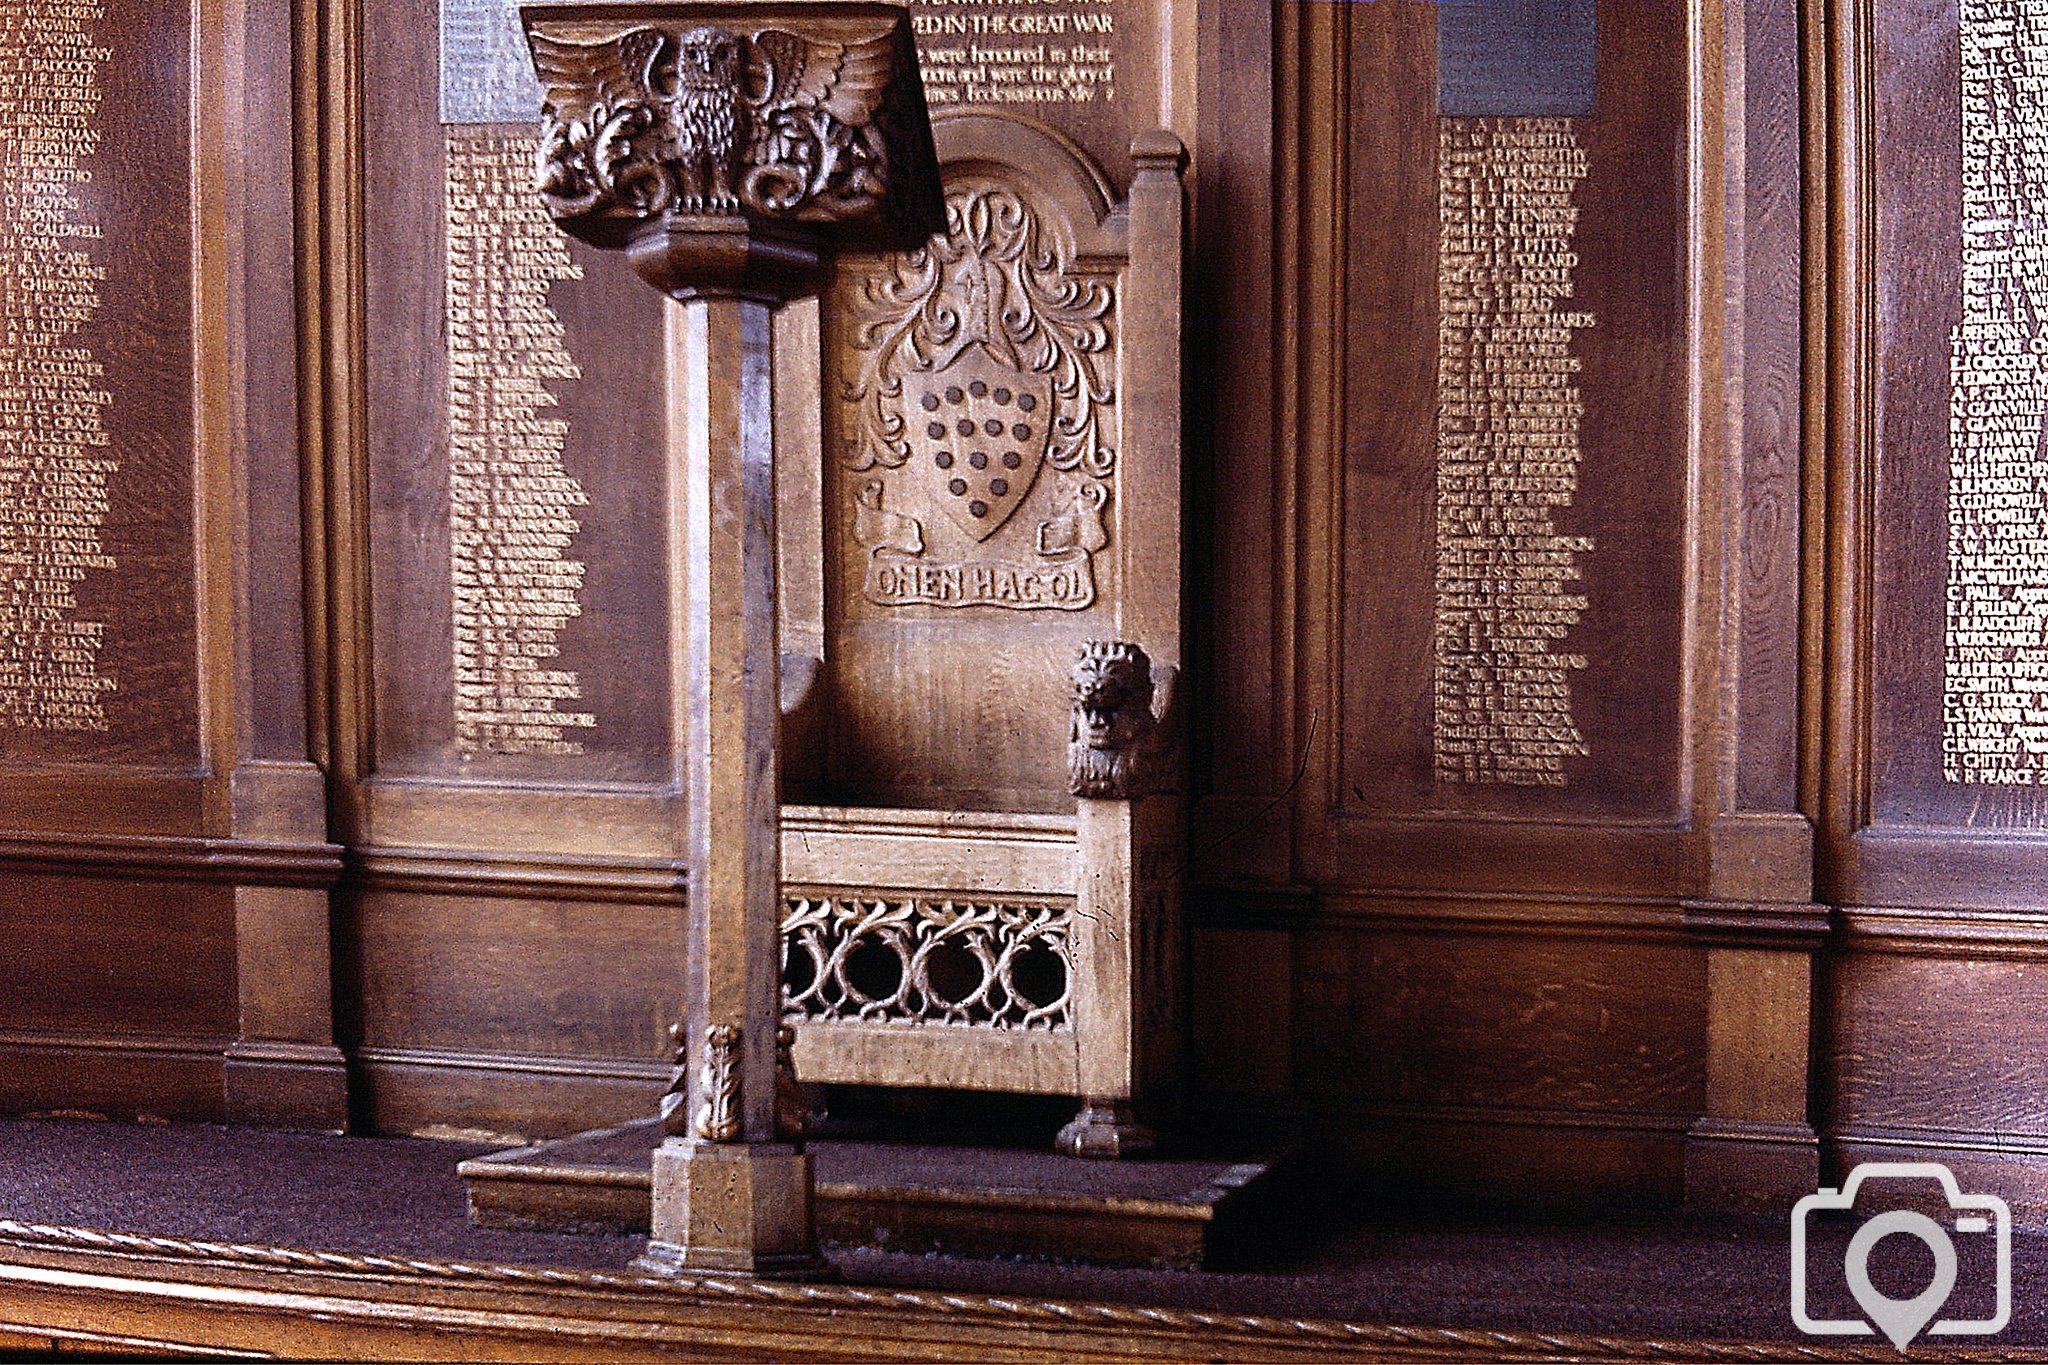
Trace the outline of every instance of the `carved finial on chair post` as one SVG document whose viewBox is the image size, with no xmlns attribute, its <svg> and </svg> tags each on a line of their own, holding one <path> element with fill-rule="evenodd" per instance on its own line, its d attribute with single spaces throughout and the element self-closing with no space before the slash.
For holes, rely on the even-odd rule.
<svg viewBox="0 0 2048 1365">
<path fill-rule="evenodd" d="M 780 1021 L 779 748 L 772 308 L 818 287 L 836 246 L 913 248 L 943 225 L 943 207 L 907 8 L 898 0 L 548 0 L 520 7 L 544 95 L 536 188 L 562 229 L 600 248 L 622 251 L 640 276 L 683 306 L 666 317 L 670 367 L 665 387 L 619 398 L 669 420 L 672 589 L 681 602 L 674 651 L 686 662 L 689 904 L 685 1032 L 702 1046 L 700 1067 L 679 1066 L 681 1088 L 664 1103 L 666 1139 L 654 1155 L 652 1237 L 637 1265 L 654 1271 L 816 1274 L 826 1269 L 815 1248 L 809 1159 L 778 1133 L 777 1034 Z"/>
</svg>

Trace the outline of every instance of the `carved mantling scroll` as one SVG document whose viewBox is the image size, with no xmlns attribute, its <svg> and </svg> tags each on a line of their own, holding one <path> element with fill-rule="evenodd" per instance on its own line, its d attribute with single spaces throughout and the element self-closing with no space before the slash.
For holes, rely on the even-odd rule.
<svg viewBox="0 0 2048 1365">
<path fill-rule="evenodd" d="M 545 95 L 536 184 L 553 216 L 571 233 L 602 246 L 617 247 L 682 220 L 729 218 L 863 230 L 889 244 L 918 240 L 939 218 L 937 187 L 921 169 L 933 163 L 911 38 L 899 11 L 882 6 L 836 6 L 832 18 L 805 14 L 800 6 L 733 6 L 729 21 L 691 25 L 601 23 L 579 16 L 574 5 L 528 5 L 532 50 Z"/>
<path fill-rule="evenodd" d="M 851 302 L 845 458 L 850 480 L 853 539 L 867 554 L 862 596 L 875 605 L 1083 611 L 1097 600 L 1091 557 L 1108 543 L 1108 511 L 1116 469 L 1113 371 L 1117 299 L 1114 281 L 1076 270 L 1071 249 L 1020 192 L 1006 185 L 976 179 L 957 182 L 946 197 L 946 228 L 922 249 L 883 260 Z M 949 550 L 913 511 L 936 512 L 952 530 Z M 1018 518 L 1049 466 L 1059 482 L 1036 499 L 1037 516 Z"/>
</svg>

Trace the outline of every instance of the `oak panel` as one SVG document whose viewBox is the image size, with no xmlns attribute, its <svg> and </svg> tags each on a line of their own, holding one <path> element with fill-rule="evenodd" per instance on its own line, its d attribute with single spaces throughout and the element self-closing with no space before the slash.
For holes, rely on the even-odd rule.
<svg viewBox="0 0 2048 1365">
<path fill-rule="evenodd" d="M 1351 12 L 1350 212 L 1371 230 L 1353 232 L 1345 265 L 1348 369 L 1338 505 L 1323 510 L 1339 519 L 1336 753 L 1338 808 L 1358 814 L 1673 819 L 1682 808 L 1680 670 L 1685 641 L 1686 408 L 1684 277 L 1684 11 L 1670 6 L 1609 6 L 1599 14 L 1597 113 L 1567 123 L 1587 167 L 1571 197 L 1580 217 L 1565 248 L 1579 257 L 1557 309 L 1598 319 L 1567 342 L 1583 404 L 1576 492 L 1552 513 L 1557 535 L 1591 537 L 1593 548 L 1574 555 L 1582 577 L 1568 588 L 1588 603 L 1553 650 L 1586 655 L 1589 666 L 1569 674 L 1569 709 L 1590 753 L 1564 760 L 1562 786 L 1438 781 L 1432 761 L 1438 603 L 1439 387 L 1439 138 L 1474 126 L 1436 116 L 1435 5 L 1399 2 Z M 1513 579 L 1490 585 L 1498 603 Z M 1545 120 L 1552 136 L 1568 121 Z"/>
<path fill-rule="evenodd" d="M 2048 975 L 2038 961 L 1980 960 L 1857 953 L 1842 958 L 1828 975 L 1827 996 L 1833 1027 L 1827 1044 L 1837 1122 L 1847 1125 L 1891 1125 L 2009 1134 L 2048 1135 L 2048 1053 L 2034 1025 L 2048 1003 Z"/>
<path fill-rule="evenodd" d="M 1704 954 L 1684 947 L 1519 935 L 1444 934 L 1315 928 L 1296 939 L 1294 1004 L 1294 1075 L 1311 1104 L 1415 1103 L 1674 1114 L 1697 1112 L 1704 1101 Z"/>
<path fill-rule="evenodd" d="M 66 137 L 50 154 L 76 157 L 76 183 L 53 171 L 40 195 L 10 185 L 13 257 L 9 347 L 32 346 L 31 364 L 98 367 L 39 395 L 24 373 L 8 395 L 16 412 L 38 407 L 35 416 L 9 418 L 9 455 L 26 456 L 31 437 L 47 443 L 62 424 L 81 421 L 105 440 L 72 450 L 89 461 L 113 461 L 102 486 L 10 475 L 12 550 L 28 557 L 10 576 L 15 605 L 65 591 L 64 622 L 103 624 L 97 647 L 73 640 L 67 652 L 92 656 L 76 666 L 86 678 L 113 681 L 96 699 L 99 715 L 84 728 L 25 728 L 14 702 L 47 691 L 33 683 L 7 688 L 9 717 L 0 734 L 0 761 L 14 767 L 82 763 L 188 772 L 199 764 L 198 606 L 195 567 L 194 233 L 189 48 L 194 6 L 110 0 L 102 17 L 81 19 L 65 76 L 82 64 L 98 104 L 86 118 L 99 140 Z M 80 288 L 28 259 L 54 254 L 31 245 L 38 231 L 66 223 L 55 255 L 77 251 L 101 278 Z M 53 511 L 53 501 L 93 504 L 97 544 L 39 529 L 37 515 L 80 524 L 79 511 Z M 59 644 L 16 628 L 24 668 L 46 667 Z M 89 557 L 83 571 L 27 567 L 49 552 Z M 51 189 L 68 190 L 69 205 L 51 210 Z M 68 333 L 48 318 L 81 314 Z M 16 127 L 25 134 L 32 121 L 17 113 Z M 55 49 L 23 69 L 53 61 Z"/>
<path fill-rule="evenodd" d="M 232 893 L 228 888 L 190 883 L 16 873 L 0 879 L 0 1030 L 15 1028 L 48 1032 L 119 1033 L 158 1038 L 233 1036 L 236 1022 L 235 951 Z"/>
<path fill-rule="evenodd" d="M 354 1002 L 354 1046 L 374 1048 L 430 1048 L 474 1052 L 655 1061 L 668 1057 L 667 1027 L 680 1010 L 680 907 L 369 891 L 351 915 L 343 972 L 344 995 Z"/>
<path fill-rule="evenodd" d="M 559 236 L 525 186 L 539 110 L 517 124 L 442 124 L 440 107 L 438 6 L 385 2 L 366 6 L 364 82 L 379 95 L 368 104 L 364 192 L 368 550 L 372 596 L 368 653 L 374 670 L 374 771 L 381 775 L 524 783 L 663 783 L 672 774 L 663 441 L 663 299 L 600 253 Z M 500 450 L 481 457 L 492 469 L 465 476 L 473 487 L 532 477 L 572 479 L 578 490 L 553 510 L 578 525 L 561 557 L 584 565 L 574 613 L 549 642 L 561 655 L 534 659 L 541 671 L 574 673 L 580 696 L 559 700 L 559 713 L 594 715 L 595 725 L 559 732 L 580 754 L 527 752 L 488 743 L 465 749 L 457 739 L 450 432 L 454 424 L 489 433 L 534 422 L 566 422 L 558 475 L 544 474 Z M 477 381 L 465 413 L 451 410 L 451 340 L 488 319 L 538 335 L 555 326 L 575 375 L 545 373 L 539 405 L 523 415 L 512 410 L 512 388 Z M 520 232 L 567 251 L 560 277 L 537 291 L 516 287 L 516 272 L 538 255 L 510 245 Z M 477 243 L 469 295 L 451 298 L 448 270 L 450 240 Z M 518 591 L 508 586 L 487 596 L 491 608 L 509 602 Z M 506 562 L 497 575 L 507 585 L 522 568 Z M 509 544 L 502 528 L 484 533 L 493 544 Z M 451 159 L 468 169 L 449 179 Z"/>
</svg>

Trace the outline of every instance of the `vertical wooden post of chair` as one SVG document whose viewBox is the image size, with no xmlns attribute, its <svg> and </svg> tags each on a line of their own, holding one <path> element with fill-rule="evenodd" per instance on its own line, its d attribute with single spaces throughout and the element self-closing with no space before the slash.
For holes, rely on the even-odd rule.
<svg viewBox="0 0 2048 1365">
<path fill-rule="evenodd" d="M 599 247 L 621 250 L 641 277 L 670 297 L 668 393 L 619 396 L 669 418 L 671 542 L 684 550 L 672 600 L 673 658 L 684 685 L 679 721 L 688 731 L 688 962 L 675 1077 L 663 1105 L 665 1137 L 653 1160 L 652 1236 L 641 1269 L 799 1275 L 822 1272 L 813 1232 L 809 1156 L 777 1129 L 777 1037 L 781 1021 L 773 309 L 819 287 L 837 241 L 893 246 L 918 243 L 939 225 L 937 176 L 905 7 L 873 0 L 616 0 L 600 5 L 564 0 L 521 7 L 545 94 L 537 188 L 563 229 Z"/>
<path fill-rule="evenodd" d="M 1080 1112 L 1057 1136 L 1058 1148 L 1076 1156 L 1119 1158 L 1151 1151 L 1155 1139 L 1146 1119 L 1171 1102 L 1177 1085 L 1181 963 L 1180 886 L 1185 849 L 1178 791 L 1184 741 L 1177 699 L 1183 602 L 1181 506 L 1181 327 L 1184 146 L 1168 131 L 1148 131 L 1134 138 L 1123 348 L 1141 361 L 1123 369 L 1126 442 L 1123 473 L 1121 628 L 1137 643 L 1093 640 L 1082 647 L 1073 667 L 1069 789 L 1077 799 L 1077 916 L 1070 949 Z"/>
</svg>

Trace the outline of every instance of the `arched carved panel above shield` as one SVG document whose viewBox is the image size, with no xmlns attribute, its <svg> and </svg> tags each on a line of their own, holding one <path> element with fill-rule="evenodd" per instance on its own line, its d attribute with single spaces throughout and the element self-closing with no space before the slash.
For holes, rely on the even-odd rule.
<svg viewBox="0 0 2048 1365">
<path fill-rule="evenodd" d="M 1132 462 L 1177 464 L 1177 421 L 1170 453 L 1135 427 L 1122 391 L 1135 371 L 1128 327 L 1134 218 L 1093 162 L 1062 134 L 1020 117 L 980 113 L 940 116 L 934 127 L 945 169 L 946 228 L 915 252 L 847 259 L 824 306 L 826 744 L 821 789 L 833 799 L 875 805 L 1054 810 L 1067 802 L 1063 757 L 1066 668 L 1083 639 L 1124 637 L 1131 567 L 1159 557 L 1130 540 L 1132 521 L 1126 484 Z M 1165 580 L 1175 603 L 1164 658 L 1178 657 L 1178 499 L 1162 554 L 1177 567 Z"/>
</svg>

